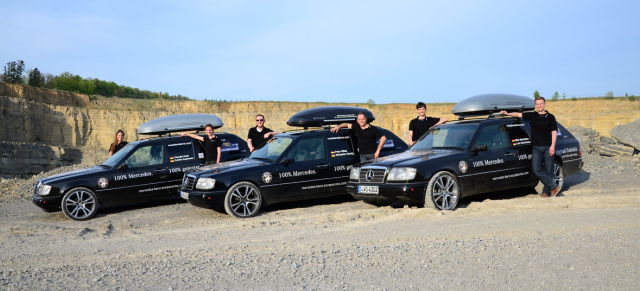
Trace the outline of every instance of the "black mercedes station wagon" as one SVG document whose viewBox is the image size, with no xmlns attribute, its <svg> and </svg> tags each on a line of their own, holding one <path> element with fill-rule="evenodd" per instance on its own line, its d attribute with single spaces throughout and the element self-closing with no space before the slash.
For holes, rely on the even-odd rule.
<svg viewBox="0 0 640 291">
<path fill-rule="evenodd" d="M 363 108 L 335 106 L 308 109 L 295 114 L 288 120 L 287 125 L 303 127 L 325 127 L 323 128 L 281 133 L 277 135 L 251 154 L 248 158 L 238 161 L 227 162 L 217 165 L 206 166 L 185 174 L 180 195 L 194 205 L 207 208 L 224 209 L 229 215 L 240 218 L 250 217 L 257 214 L 261 206 L 274 203 L 349 194 L 345 192 L 345 186 L 352 166 L 359 161 L 355 134 L 350 130 L 342 130 L 336 133 L 330 131 L 331 124 L 355 121 L 359 112 L 364 112 L 369 122 L 375 119 L 370 111 Z M 393 133 L 384 129 L 380 129 L 386 137 L 386 141 L 381 152 L 382 156 L 400 153 L 407 149 L 408 145 Z"/>
<path fill-rule="evenodd" d="M 462 120 L 447 123 L 433 128 L 406 152 L 382 158 L 354 166 L 350 173 L 350 180 L 345 188 L 355 198 L 374 205 L 389 205 L 393 203 L 422 204 L 426 207 L 442 210 L 453 210 L 462 197 L 501 190 L 537 185 L 539 181 L 531 169 L 532 149 L 530 137 L 530 124 L 518 118 L 490 115 L 501 110 L 514 111 L 528 111 L 534 108 L 533 99 L 522 96 L 499 94 L 488 94 L 472 97 L 456 105 L 452 111 Z M 578 141 L 568 130 L 558 123 L 555 161 L 554 165 L 556 182 L 562 187 L 564 183 L 564 177 L 578 172 L 582 167 L 581 149 Z"/>
<path fill-rule="evenodd" d="M 104 162 L 91 168 L 54 175 L 39 180 L 35 187 L 32 202 L 44 210 L 49 212 L 62 210 L 67 217 L 76 220 L 88 220 L 95 216 L 99 208 L 123 204 L 178 198 L 178 190 L 185 172 L 200 167 L 204 162 L 204 149 L 198 140 L 175 135 L 148 139 L 131 142 Z M 177 131 L 202 130 L 208 122 L 217 127 L 223 126 L 221 121 L 216 115 L 200 114 L 183 114 L 155 119 L 140 126 L 138 132 L 145 134 L 164 134 Z M 249 155 L 249 150 L 245 141 L 233 134 L 215 132 L 222 140 L 221 161 L 240 159 Z M 179 125 L 172 127 L 166 122 Z"/>
</svg>

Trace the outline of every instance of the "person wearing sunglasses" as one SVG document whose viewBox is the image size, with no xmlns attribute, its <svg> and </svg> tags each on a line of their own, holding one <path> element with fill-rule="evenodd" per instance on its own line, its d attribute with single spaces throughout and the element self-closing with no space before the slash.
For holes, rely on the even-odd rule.
<svg viewBox="0 0 640 291">
<path fill-rule="evenodd" d="M 258 114 L 255 119 L 256 121 L 256 126 L 249 129 L 247 140 L 248 145 L 251 152 L 255 151 L 263 142 L 278 134 L 278 133 L 264 126 L 265 122 L 265 118 L 263 114 Z"/>
</svg>

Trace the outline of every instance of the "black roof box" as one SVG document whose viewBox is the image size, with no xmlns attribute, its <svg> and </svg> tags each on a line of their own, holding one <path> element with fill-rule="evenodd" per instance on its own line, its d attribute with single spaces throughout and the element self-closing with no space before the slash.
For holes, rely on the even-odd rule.
<svg viewBox="0 0 640 291">
<path fill-rule="evenodd" d="M 160 135 L 173 132 L 203 130 L 207 124 L 211 124 L 215 128 L 221 128 L 224 124 L 220 118 L 213 114 L 181 114 L 179 115 L 174 115 L 157 118 L 143 123 L 138 129 L 138 134 L 151 135 Z"/>
<path fill-rule="evenodd" d="M 453 107 L 452 112 L 453 114 L 463 118 L 469 116 L 489 115 L 504 110 L 511 112 L 517 111 L 520 112 L 533 110 L 535 107 L 533 98 L 517 95 L 493 93 L 474 96 L 466 99 L 458 103 Z"/>
<path fill-rule="evenodd" d="M 358 113 L 364 113 L 369 123 L 375 120 L 375 118 L 371 112 L 367 109 L 358 107 L 342 106 L 325 106 L 323 107 L 319 107 L 307 109 L 294 114 L 288 119 L 287 124 L 291 126 L 304 127 L 321 127 L 327 125 L 339 124 L 347 122 L 347 123 L 356 121 Z"/>
</svg>

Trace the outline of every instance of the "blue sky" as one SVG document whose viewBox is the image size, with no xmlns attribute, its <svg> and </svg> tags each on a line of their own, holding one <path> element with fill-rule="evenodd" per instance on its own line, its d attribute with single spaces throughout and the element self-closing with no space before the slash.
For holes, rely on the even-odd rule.
<svg viewBox="0 0 640 291">
<path fill-rule="evenodd" d="M 610 90 L 617 96 L 640 95 L 640 1 L 545 1 L 493 1 L 209 1 L 16 1 L 0 0 L 0 22 L 2 41 L 0 48 L 0 65 L 23 59 L 28 70 L 36 67 L 42 72 L 57 75 L 63 72 L 110 81 L 136 88 L 185 96 L 199 100 L 365 102 L 370 99 L 378 103 L 457 102 L 471 96 L 488 93 L 506 93 L 532 96 L 535 90 L 548 98 L 556 91 L 569 97 L 603 96 Z"/>
</svg>

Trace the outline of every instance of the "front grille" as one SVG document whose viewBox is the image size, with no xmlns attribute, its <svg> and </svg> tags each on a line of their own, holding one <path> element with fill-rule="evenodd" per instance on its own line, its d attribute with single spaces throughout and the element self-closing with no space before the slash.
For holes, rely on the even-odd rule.
<svg viewBox="0 0 640 291">
<path fill-rule="evenodd" d="M 383 183 L 387 172 L 387 169 L 383 167 L 369 167 L 367 168 L 361 168 L 360 172 L 359 181 L 361 183 Z"/>
<path fill-rule="evenodd" d="M 185 190 L 193 190 L 194 185 L 196 178 L 185 174 L 185 175 L 183 178 L 182 185 L 182 189 Z"/>
</svg>

